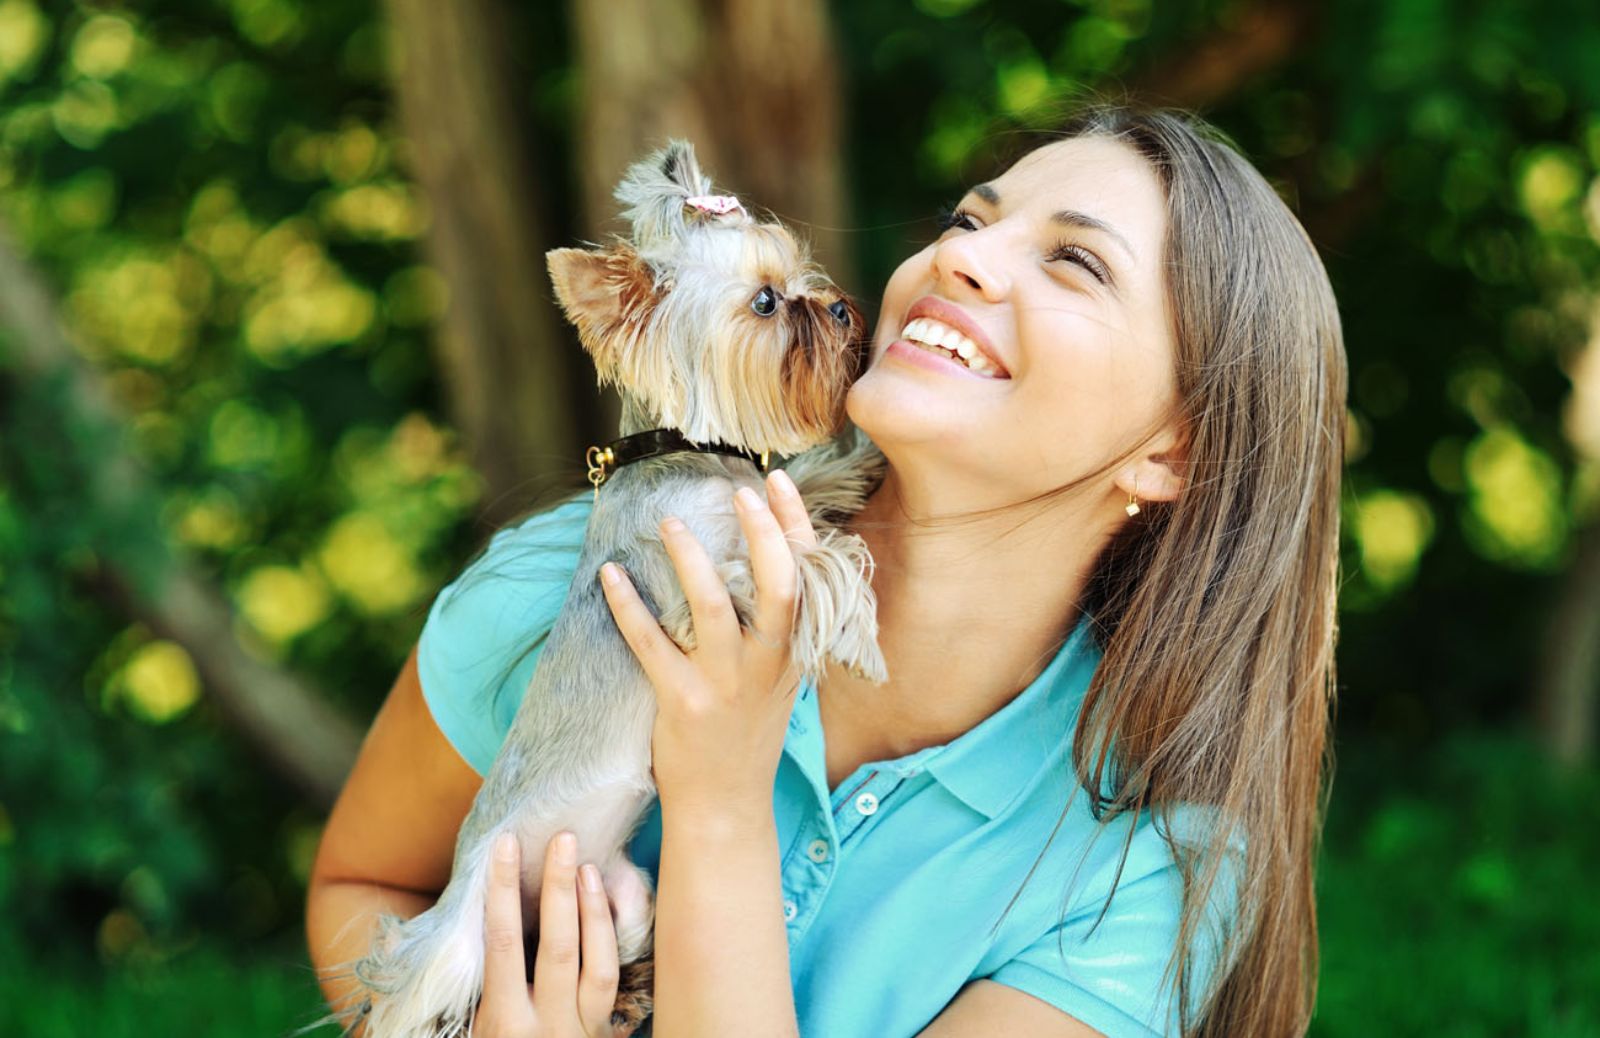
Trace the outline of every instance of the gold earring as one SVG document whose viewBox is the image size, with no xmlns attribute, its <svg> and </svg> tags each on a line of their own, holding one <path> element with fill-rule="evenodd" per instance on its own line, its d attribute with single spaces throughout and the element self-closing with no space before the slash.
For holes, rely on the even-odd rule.
<svg viewBox="0 0 1600 1038">
<path fill-rule="evenodd" d="M 1130 495 L 1130 501 L 1125 507 L 1126 512 L 1130 517 L 1135 515 L 1140 511 L 1140 507 L 1137 501 L 1136 489 L 1137 483 L 1137 477 L 1135 473 L 1134 478 L 1134 490 Z"/>
</svg>

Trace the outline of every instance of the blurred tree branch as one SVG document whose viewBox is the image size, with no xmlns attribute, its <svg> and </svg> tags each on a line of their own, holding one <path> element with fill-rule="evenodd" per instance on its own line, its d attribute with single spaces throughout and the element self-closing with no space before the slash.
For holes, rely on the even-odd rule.
<svg viewBox="0 0 1600 1038">
<path fill-rule="evenodd" d="M 359 748 L 360 730 L 302 681 L 245 653 L 231 632 L 233 610 L 222 594 L 152 530 L 147 503 L 156 497 L 149 474 L 122 444 L 124 421 L 103 377 L 67 341 L 45 283 L 5 235 L 0 235 L 0 321 L 11 333 L 10 373 L 34 392 L 53 382 L 66 390 L 59 422 L 77 435 L 62 438 L 77 445 L 92 441 L 99 448 L 60 462 L 84 474 L 83 507 L 112 533 L 92 545 L 100 561 L 101 575 L 131 616 L 185 648 L 211 697 L 226 718 L 271 767 L 309 801 L 325 809 L 333 803 Z"/>
<path fill-rule="evenodd" d="M 426 252 L 448 286 L 449 304 L 434 343 L 454 423 L 463 431 L 473 465 L 485 477 L 489 491 L 480 513 L 496 527 L 526 509 L 529 488 L 581 472 L 582 446 L 589 442 L 570 391 L 575 355 L 555 309 L 543 256 L 550 244 L 532 201 L 541 189 L 528 155 L 529 139 L 510 99 L 521 93 L 506 50 L 505 9 L 495 0 L 387 0 L 386 9 L 394 30 L 394 85 L 414 172 L 431 206 Z"/>
<path fill-rule="evenodd" d="M 1256 76 L 1278 66 L 1292 56 L 1310 36 L 1316 15 L 1314 5 L 1291 1 L 1256 3 L 1234 14 L 1227 25 L 1208 36 L 1186 45 L 1180 53 L 1171 55 L 1169 60 L 1153 62 L 1148 72 L 1129 89 L 1132 94 L 1150 102 L 1201 110 L 1221 102 L 1243 88 Z"/>
</svg>

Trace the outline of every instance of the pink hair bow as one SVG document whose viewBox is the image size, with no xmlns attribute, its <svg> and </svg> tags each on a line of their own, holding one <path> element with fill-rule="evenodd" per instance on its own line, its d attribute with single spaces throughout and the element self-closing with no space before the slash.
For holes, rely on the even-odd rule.
<svg viewBox="0 0 1600 1038">
<path fill-rule="evenodd" d="M 701 195 L 687 198 L 684 204 L 697 210 L 715 215 L 726 215 L 736 211 L 742 214 L 748 215 L 739 201 L 735 196 L 727 195 Z"/>
</svg>

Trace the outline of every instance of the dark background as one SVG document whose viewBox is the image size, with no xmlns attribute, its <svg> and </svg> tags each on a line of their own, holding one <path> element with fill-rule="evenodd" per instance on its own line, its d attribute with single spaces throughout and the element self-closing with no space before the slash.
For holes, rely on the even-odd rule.
<svg viewBox="0 0 1600 1038">
<path fill-rule="evenodd" d="M 1310 2 L 657 0 L 514 5 L 501 0 L 175 0 L 135 3 L 0 1 L 0 1033 L 19 1035 L 276 1035 L 319 1011 L 300 928 L 305 882 L 325 811 L 433 596 L 500 522 L 583 482 L 582 447 L 612 435 L 616 413 L 551 302 L 541 253 L 611 228 L 608 192 L 622 166 L 670 133 L 690 136 L 719 183 L 809 229 L 825 265 L 871 309 L 892 266 L 935 234 L 933 215 L 1084 89 L 1195 108 L 1234 137 L 1291 204 L 1321 249 L 1341 304 L 1351 375 L 1335 780 L 1319 884 L 1324 941 L 1316 1035 L 1600 1036 L 1600 767 L 1594 758 L 1600 661 L 1600 16 L 1589 3 Z"/>
</svg>

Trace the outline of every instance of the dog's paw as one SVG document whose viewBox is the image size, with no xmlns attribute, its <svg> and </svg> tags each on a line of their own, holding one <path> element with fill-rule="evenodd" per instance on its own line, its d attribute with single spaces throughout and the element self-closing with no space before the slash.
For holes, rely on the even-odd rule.
<svg viewBox="0 0 1600 1038">
<path fill-rule="evenodd" d="M 610 1022 L 619 1034 L 632 1035 L 653 1012 L 653 988 L 654 960 L 653 955 L 620 967 L 618 992 Z"/>
<path fill-rule="evenodd" d="M 832 646 L 830 656 L 857 678 L 876 684 L 887 682 L 888 676 L 886 662 L 876 639 L 876 625 L 858 621 L 847 626 Z"/>
</svg>

